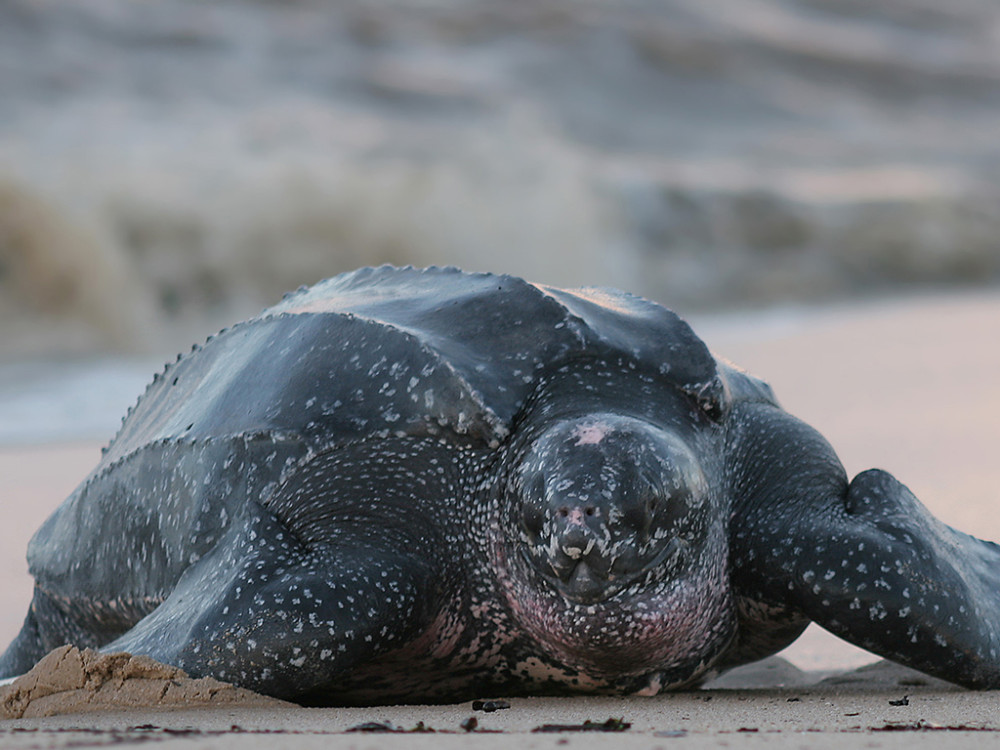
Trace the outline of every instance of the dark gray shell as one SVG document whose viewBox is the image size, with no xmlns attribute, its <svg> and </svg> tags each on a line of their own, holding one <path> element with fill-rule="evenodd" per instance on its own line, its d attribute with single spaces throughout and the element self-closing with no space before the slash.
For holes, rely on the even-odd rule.
<svg viewBox="0 0 1000 750">
<path fill-rule="evenodd" d="M 40 529 L 29 547 L 30 568 L 38 583 L 54 595 L 100 601 L 117 598 L 119 607 L 152 606 L 170 591 L 183 569 L 211 549 L 231 520 L 241 514 L 247 502 L 262 499 L 300 459 L 332 445 L 390 436 L 436 436 L 458 446 L 494 449 L 508 434 L 516 414 L 547 372 L 574 358 L 594 357 L 640 367 L 685 392 L 715 419 L 726 413 L 732 393 L 747 389 L 752 381 L 719 365 L 685 322 L 664 307 L 618 291 L 593 289 L 565 290 L 531 284 L 515 277 L 465 273 L 456 269 L 380 267 L 341 275 L 293 294 L 255 318 L 224 331 L 159 374 L 127 416 L 96 470 Z M 122 538 L 137 546 L 124 551 Z"/>
<path fill-rule="evenodd" d="M 575 357 L 622 358 L 646 365 L 697 399 L 708 412 L 718 414 L 725 410 L 725 392 L 713 357 L 684 321 L 660 305 L 614 290 L 566 290 L 534 285 L 515 277 L 465 273 L 456 269 L 380 267 L 344 274 L 293 294 L 258 317 L 219 334 L 159 376 L 127 418 L 106 459 L 112 461 L 152 441 L 256 433 L 293 433 L 321 442 L 390 434 L 423 435 L 447 434 L 474 444 L 494 445 L 505 436 L 513 418 L 545 369 Z"/>
</svg>

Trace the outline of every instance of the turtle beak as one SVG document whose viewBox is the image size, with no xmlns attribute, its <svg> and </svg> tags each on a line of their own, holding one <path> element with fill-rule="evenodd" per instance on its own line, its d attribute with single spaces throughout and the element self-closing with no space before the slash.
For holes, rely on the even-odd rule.
<svg viewBox="0 0 1000 750">
<path fill-rule="evenodd" d="M 534 569 L 561 595 L 569 601 L 582 604 L 592 604 L 605 600 L 617 592 L 618 588 L 605 576 L 600 574 L 590 561 L 583 559 L 572 559 L 560 553 L 555 557 L 542 556 L 544 560 L 532 555 L 532 550 L 526 547 L 521 547 L 522 558 Z"/>
<path fill-rule="evenodd" d="M 686 546 L 682 539 L 675 537 L 670 540 L 652 557 L 644 558 L 627 553 L 615 558 L 605 557 L 593 551 L 589 554 L 573 557 L 559 549 L 553 556 L 548 549 L 521 547 L 522 556 L 562 597 L 571 602 L 587 605 L 594 604 L 608 599 L 635 582 L 648 576 L 661 576 L 678 564 Z"/>
<path fill-rule="evenodd" d="M 568 600 L 584 604 L 591 604 L 608 598 L 613 591 L 609 591 L 609 580 L 596 572 L 586 560 L 578 560 L 564 579 L 561 575 L 559 590 Z"/>
</svg>

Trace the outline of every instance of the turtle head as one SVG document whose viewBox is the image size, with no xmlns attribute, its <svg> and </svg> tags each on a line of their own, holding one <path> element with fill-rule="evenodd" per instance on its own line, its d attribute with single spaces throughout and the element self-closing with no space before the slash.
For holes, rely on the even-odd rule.
<svg viewBox="0 0 1000 750">
<path fill-rule="evenodd" d="M 597 409 L 569 414 L 533 413 L 548 418 L 527 421 L 505 458 L 504 480 L 492 489 L 502 495 L 499 536 L 494 539 L 499 584 L 515 621 L 546 657 L 580 672 L 576 679 L 627 691 L 688 684 L 707 670 L 732 638 L 735 625 L 727 565 L 728 504 L 719 483 L 720 469 L 713 435 L 689 420 L 682 403 L 661 400 L 650 403 L 664 416 L 655 420 L 636 408 L 625 414 Z M 532 662 L 517 667 L 534 675 Z M 538 679 L 549 679 L 542 669 Z"/>
<path fill-rule="evenodd" d="M 588 604 L 602 602 L 635 584 L 668 577 L 683 566 L 704 534 L 708 483 L 691 447 L 675 432 L 640 419 L 608 413 L 599 413 L 555 422 L 530 443 L 512 477 L 511 533 L 520 554 L 532 569 L 569 603 Z"/>
</svg>

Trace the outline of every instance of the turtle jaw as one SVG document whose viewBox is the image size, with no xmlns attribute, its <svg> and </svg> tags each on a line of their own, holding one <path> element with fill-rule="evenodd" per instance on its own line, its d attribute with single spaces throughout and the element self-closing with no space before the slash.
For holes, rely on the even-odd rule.
<svg viewBox="0 0 1000 750">
<path fill-rule="evenodd" d="M 683 540 L 674 536 L 649 560 L 631 565 L 604 565 L 590 558 L 554 560 L 544 553 L 541 559 L 533 556 L 527 547 L 522 546 L 520 550 L 523 558 L 557 594 L 572 604 L 593 605 L 610 599 L 636 583 L 662 579 L 667 571 L 676 567 L 682 557 L 685 545 Z"/>
<path fill-rule="evenodd" d="M 715 527 L 704 544 L 680 536 L 667 539 L 646 560 L 605 579 L 598 573 L 603 563 L 595 559 L 577 564 L 565 581 L 557 575 L 538 546 L 522 543 L 513 548 L 497 540 L 497 555 L 510 573 L 499 581 L 518 630 L 527 638 L 532 651 L 593 679 L 633 690 L 648 688 L 650 674 L 672 687 L 694 680 L 708 668 L 734 633 L 727 571 L 710 552 L 720 543 L 716 535 L 723 530 Z"/>
</svg>

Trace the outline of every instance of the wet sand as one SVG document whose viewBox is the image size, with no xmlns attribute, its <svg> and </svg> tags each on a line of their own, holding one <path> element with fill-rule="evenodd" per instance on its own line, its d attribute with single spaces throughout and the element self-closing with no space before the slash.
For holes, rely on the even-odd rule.
<svg viewBox="0 0 1000 750">
<path fill-rule="evenodd" d="M 837 449 L 850 473 L 874 466 L 892 470 L 939 518 L 985 538 L 1000 539 L 1000 463 L 995 459 L 1000 440 L 1000 293 L 983 293 L 908 299 L 841 309 L 697 320 L 693 326 L 715 351 L 769 381 L 785 408 L 819 429 Z M 951 747 L 1000 744 L 999 693 L 978 693 L 881 681 L 864 672 L 854 684 L 776 688 L 789 674 L 759 670 L 733 690 L 662 696 L 654 699 L 547 699 L 512 701 L 512 710 L 477 715 L 481 727 L 521 733 L 545 723 L 568 724 L 623 716 L 633 728 L 612 738 L 602 734 L 521 735 L 516 741 L 529 747 L 548 747 L 568 738 L 573 745 L 611 740 L 624 746 L 665 747 L 679 735 L 689 747 L 733 746 L 826 747 L 846 741 L 887 748 L 924 741 Z M 460 743 L 464 746 L 507 745 L 509 735 L 465 734 L 458 725 L 473 713 L 468 703 L 459 706 L 361 709 L 259 709 L 223 708 L 168 712 L 132 709 L 118 713 L 17 720 L 0 723 L 0 747 L 55 747 L 153 739 L 175 743 L 195 738 L 210 747 L 269 745 L 275 740 L 259 732 L 282 732 L 280 742 L 298 747 L 383 747 L 399 741 L 415 747 L 428 743 Z M 31 532 L 98 460 L 99 444 L 0 449 L 4 523 L 0 526 L 0 641 L 6 642 L 17 630 L 31 592 L 22 554 Z M 814 630 L 783 654 L 794 664 L 806 670 L 852 668 L 874 657 Z M 411 729 L 417 722 L 456 735 L 379 735 L 339 734 L 348 727 L 372 719 Z M 965 731 L 937 732 L 942 727 L 963 727 Z M 908 695 L 907 705 L 890 705 Z M 811 679 L 794 676 L 798 685 Z"/>
</svg>

